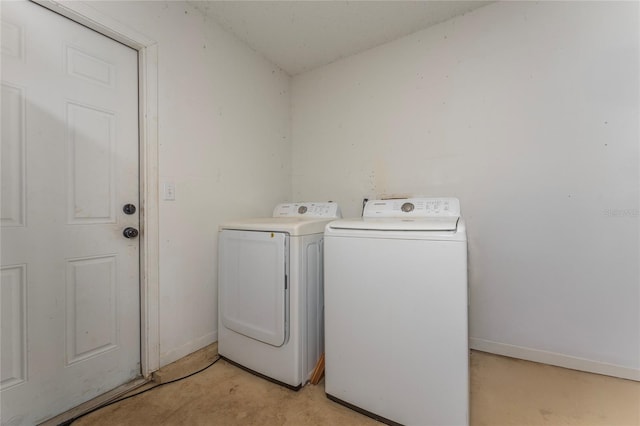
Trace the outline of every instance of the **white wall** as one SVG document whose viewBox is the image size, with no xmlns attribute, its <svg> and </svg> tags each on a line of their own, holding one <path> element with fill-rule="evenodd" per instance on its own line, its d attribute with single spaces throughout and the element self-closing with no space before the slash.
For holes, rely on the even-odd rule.
<svg viewBox="0 0 640 426">
<path fill-rule="evenodd" d="M 470 318 L 472 345 L 484 350 L 640 380 L 639 207 L 639 32 L 637 3 L 589 2 L 499 2 L 400 40 L 295 77 L 292 84 L 293 199 L 331 199 L 339 203 L 345 216 L 359 216 L 363 197 L 399 194 L 459 197 L 468 226 L 471 305 Z"/>
<path fill-rule="evenodd" d="M 92 7 L 158 42 L 159 84 L 159 171 L 161 184 L 168 181 L 176 183 L 176 201 L 160 201 L 160 357 L 164 365 L 217 340 L 217 225 L 232 217 L 270 215 L 274 204 L 288 200 L 291 191 L 290 172 L 291 153 L 289 77 L 184 2 L 146 2 L 89 2 Z"/>
</svg>

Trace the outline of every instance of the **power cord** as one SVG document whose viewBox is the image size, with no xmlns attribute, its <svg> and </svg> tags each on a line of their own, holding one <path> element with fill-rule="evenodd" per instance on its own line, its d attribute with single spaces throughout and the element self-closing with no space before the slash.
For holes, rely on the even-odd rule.
<svg viewBox="0 0 640 426">
<path fill-rule="evenodd" d="M 186 379 L 197 374 L 202 372 L 206 370 L 218 362 L 221 358 L 219 355 L 215 360 L 208 365 L 199 370 L 182 377 L 166 382 L 158 384 L 154 386 L 137 393 L 111 401 L 99 406 L 94 408 L 87 412 L 59 424 L 58 426 L 68 426 L 72 425 L 75 421 L 92 413 L 101 409 L 142 394 L 157 388 Z"/>
</svg>

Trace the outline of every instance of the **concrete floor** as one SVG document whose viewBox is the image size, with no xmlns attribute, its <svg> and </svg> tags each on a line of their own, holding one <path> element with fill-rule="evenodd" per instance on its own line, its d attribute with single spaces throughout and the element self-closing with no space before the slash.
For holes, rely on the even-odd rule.
<svg viewBox="0 0 640 426">
<path fill-rule="evenodd" d="M 73 426 L 126 425 L 287 425 L 295 426 L 318 425 L 380 425 L 376 421 L 330 401 L 324 396 L 324 381 L 315 386 L 308 385 L 298 392 L 294 392 L 253 375 L 222 360 L 209 369 L 182 381 L 166 385 L 95 412 L 74 422 Z M 640 383 L 523 361 L 474 351 L 471 355 L 471 425 L 476 426 L 572 425 L 640 426 Z M 183 376 L 206 365 L 215 358 L 216 345 L 212 345 L 162 369 L 157 379 L 163 382 Z"/>
</svg>

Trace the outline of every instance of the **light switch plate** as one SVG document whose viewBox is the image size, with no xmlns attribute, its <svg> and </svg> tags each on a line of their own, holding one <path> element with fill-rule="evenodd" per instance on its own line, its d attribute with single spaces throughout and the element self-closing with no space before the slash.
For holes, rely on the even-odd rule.
<svg viewBox="0 0 640 426">
<path fill-rule="evenodd" d="M 166 201 L 175 201 L 175 196 L 176 188 L 175 183 L 171 182 L 165 182 L 164 185 L 164 194 L 163 199 Z"/>
</svg>

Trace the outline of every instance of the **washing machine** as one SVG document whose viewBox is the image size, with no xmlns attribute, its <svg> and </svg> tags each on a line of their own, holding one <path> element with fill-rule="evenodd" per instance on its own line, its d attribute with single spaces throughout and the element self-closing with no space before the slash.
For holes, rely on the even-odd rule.
<svg viewBox="0 0 640 426">
<path fill-rule="evenodd" d="M 256 374 L 296 390 L 301 388 L 308 380 L 324 348 L 323 317 L 323 232 L 327 223 L 340 217 L 340 211 L 336 202 L 320 203 L 285 203 L 275 207 L 273 217 L 232 221 L 219 226 L 218 286 L 219 290 L 218 351 L 223 358 Z"/>
<path fill-rule="evenodd" d="M 389 424 L 422 425 L 469 425 L 469 360 L 468 337 L 467 251 L 465 224 L 460 215 L 460 204 L 456 198 L 414 198 L 398 200 L 374 200 L 366 203 L 362 218 L 337 220 L 328 224 L 325 233 L 325 393 L 333 400 Z"/>
</svg>

